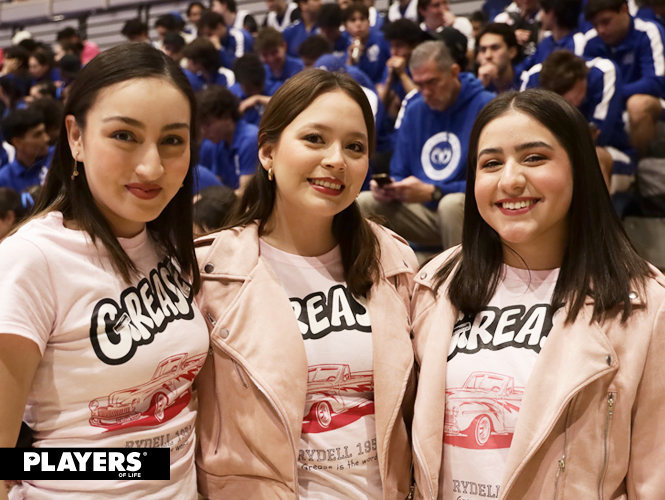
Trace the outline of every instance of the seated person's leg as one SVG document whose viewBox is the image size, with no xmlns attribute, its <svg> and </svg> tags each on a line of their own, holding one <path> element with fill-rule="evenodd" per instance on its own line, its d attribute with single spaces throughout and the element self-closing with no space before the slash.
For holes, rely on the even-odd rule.
<svg viewBox="0 0 665 500">
<path fill-rule="evenodd" d="M 649 146 L 656 136 L 656 123 L 659 119 L 662 111 L 662 107 L 659 99 L 653 96 L 640 94 L 637 94 L 630 97 L 627 101 L 626 106 L 629 118 L 630 130 L 629 134 L 631 143 L 638 151 L 642 157 L 648 156 Z"/>
<path fill-rule="evenodd" d="M 437 210 L 438 222 L 440 228 L 441 240 L 444 250 L 453 246 L 460 244 L 462 241 L 462 233 L 465 193 L 452 193 L 443 197 L 439 203 Z"/>
</svg>

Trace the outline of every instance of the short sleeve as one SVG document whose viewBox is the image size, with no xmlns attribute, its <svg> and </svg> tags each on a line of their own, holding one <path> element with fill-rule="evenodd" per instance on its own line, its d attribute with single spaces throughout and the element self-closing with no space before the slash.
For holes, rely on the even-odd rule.
<svg viewBox="0 0 665 500">
<path fill-rule="evenodd" d="M 35 244 L 18 235 L 7 238 L 0 245 L 0 305 L 0 334 L 16 334 L 34 341 L 43 355 L 56 319 L 55 296 L 50 277 L 49 267 L 45 255 Z"/>
</svg>

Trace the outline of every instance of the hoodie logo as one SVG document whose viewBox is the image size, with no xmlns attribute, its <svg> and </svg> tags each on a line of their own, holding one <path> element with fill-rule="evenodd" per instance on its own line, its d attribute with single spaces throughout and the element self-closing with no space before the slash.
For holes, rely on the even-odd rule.
<svg viewBox="0 0 665 500">
<path fill-rule="evenodd" d="M 425 174 L 432 180 L 437 181 L 441 181 L 450 177 L 456 170 L 461 157 L 461 144 L 457 136 L 450 132 L 441 132 L 434 135 L 427 140 L 422 148 L 421 161 Z"/>
</svg>

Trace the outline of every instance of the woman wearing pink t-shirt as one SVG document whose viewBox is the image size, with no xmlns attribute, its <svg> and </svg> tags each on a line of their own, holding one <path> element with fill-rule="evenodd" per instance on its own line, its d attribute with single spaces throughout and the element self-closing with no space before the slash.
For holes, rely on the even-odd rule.
<svg viewBox="0 0 665 500">
<path fill-rule="evenodd" d="M 413 425 L 415 475 L 418 499 L 582 499 L 599 498 L 656 500 L 664 497 L 665 477 L 657 464 L 665 464 L 665 364 L 665 278 L 635 253 L 613 209 L 598 162 L 588 124 L 574 107 L 554 93 L 535 90 L 503 94 L 488 104 L 478 116 L 470 135 L 463 243 L 433 260 L 419 272 L 413 297 L 412 314 L 416 360 L 420 370 Z"/>
<path fill-rule="evenodd" d="M 193 299 L 201 284 L 192 238 L 193 153 L 196 108 L 193 91 L 179 67 L 162 53 L 146 44 L 124 44 L 104 52 L 84 68 L 71 89 L 53 161 L 34 217 L 0 243 L 0 447 L 15 447 L 23 420 L 36 448 L 122 448 L 146 446 L 169 448 L 170 481 L 114 479 L 87 482 L 61 471 L 59 480 L 29 479 L 13 487 L 8 496 L 12 499 L 80 499 L 115 496 L 125 499 L 197 499 L 194 462 L 196 403 L 191 384 L 207 356 L 209 341 L 205 322 Z M 7 498 L 5 489 L 0 487 L 0 498 Z"/>
<path fill-rule="evenodd" d="M 411 458 L 407 429 L 414 386 L 408 305 L 413 275 L 417 266 L 413 252 L 400 237 L 363 219 L 355 201 L 367 174 L 369 157 L 374 148 L 375 132 L 372 110 L 361 88 L 349 76 L 310 69 L 291 78 L 270 100 L 259 127 L 259 164 L 227 229 L 198 240 L 197 255 L 201 264 L 202 288 L 199 303 L 210 328 L 212 351 L 197 380 L 200 399 L 200 445 L 196 455 L 200 493 L 211 499 L 259 498 L 272 499 L 404 499 L 410 490 Z"/>
</svg>

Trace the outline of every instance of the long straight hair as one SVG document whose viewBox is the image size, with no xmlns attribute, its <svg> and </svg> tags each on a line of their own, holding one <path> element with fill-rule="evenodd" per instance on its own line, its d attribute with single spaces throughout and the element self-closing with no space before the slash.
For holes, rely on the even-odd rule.
<svg viewBox="0 0 665 500">
<path fill-rule="evenodd" d="M 196 164 L 196 102 L 190 83 L 180 68 L 163 53 L 148 44 L 135 42 L 122 44 L 101 53 L 89 62 L 79 74 L 71 88 L 70 94 L 62 115 L 59 137 L 51 166 L 47 175 L 43 191 L 35 206 L 36 218 L 50 211 L 61 211 L 65 220 L 75 221 L 79 227 L 88 233 L 94 243 L 98 238 L 109 253 L 112 265 L 127 283 L 131 282 L 132 275 L 138 275 L 137 267 L 121 246 L 110 225 L 98 208 L 88 186 L 84 163 L 78 163 L 79 176 L 72 179 L 75 162 L 69 145 L 65 119 L 67 115 L 73 115 L 79 128 L 85 130 L 87 116 L 102 90 L 119 83 L 135 79 L 154 78 L 166 80 L 183 93 L 190 105 L 190 166 L 181 188 L 156 219 L 147 223 L 147 230 L 166 255 L 174 259 L 181 270 L 189 275 L 192 281 L 193 294 L 200 288 L 200 278 L 194 250 L 193 237 L 192 203 L 194 179 L 193 168 Z"/>
<path fill-rule="evenodd" d="M 634 250 L 613 207 L 602 175 L 588 124 L 580 112 L 559 95 L 540 89 L 531 89 L 520 93 L 512 92 L 503 94 L 493 100 L 479 113 L 471 132 L 468 151 L 466 196 L 461 250 L 438 270 L 435 279 L 435 293 L 450 276 L 448 296 L 452 304 L 465 314 L 475 315 L 490 302 L 501 279 L 504 252 L 513 250 L 504 247 L 498 234 L 480 215 L 475 196 L 475 183 L 479 136 L 489 123 L 509 112 L 520 112 L 536 120 L 551 132 L 567 152 L 572 167 L 573 179 L 573 193 L 568 215 L 568 235 L 562 263 L 552 299 L 553 306 L 569 305 L 566 322 L 574 321 L 589 295 L 595 300 L 591 321 L 598 320 L 620 305 L 623 309 L 621 321 L 625 321 L 631 313 L 630 291 L 635 288 L 643 291 L 650 272 L 648 265 Z"/>
<path fill-rule="evenodd" d="M 361 108 L 368 133 L 369 147 L 369 156 L 374 151 L 375 139 L 375 129 L 373 113 L 365 94 L 359 85 L 348 75 L 317 69 L 311 69 L 299 73 L 291 78 L 274 94 L 266 108 L 259 127 L 259 147 L 269 143 L 277 144 L 284 129 L 319 96 L 337 90 L 341 90 L 358 103 Z M 361 214 L 357 203 L 356 201 L 333 218 L 333 235 L 340 246 L 345 278 L 349 289 L 355 296 L 364 296 L 380 276 L 379 260 L 380 252 L 378 241 L 371 227 Z M 276 183 L 269 180 L 266 170 L 259 165 L 256 172 L 245 187 L 242 197 L 231 215 L 226 228 L 244 226 L 259 220 L 259 232 L 262 232 L 273 210 L 276 197 Z"/>
</svg>

